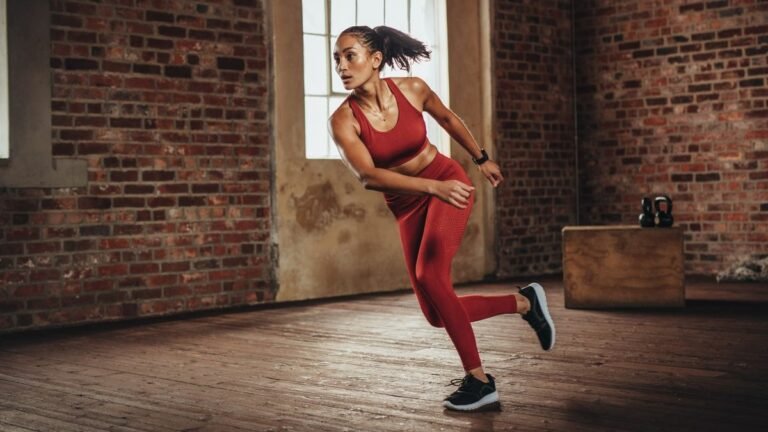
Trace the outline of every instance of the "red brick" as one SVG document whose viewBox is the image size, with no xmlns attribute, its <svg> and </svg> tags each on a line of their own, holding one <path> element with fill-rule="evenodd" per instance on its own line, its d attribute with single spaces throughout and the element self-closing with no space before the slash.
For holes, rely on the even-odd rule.
<svg viewBox="0 0 768 432">
<path fill-rule="evenodd" d="M 115 225 L 113 229 L 114 235 L 118 236 L 131 235 L 135 235 L 143 233 L 143 225 Z"/>
<path fill-rule="evenodd" d="M 67 240 L 63 242 L 63 247 L 64 251 L 70 252 L 75 251 L 81 251 L 94 249 L 96 245 L 96 242 L 87 239 L 85 240 Z"/>
<path fill-rule="evenodd" d="M 129 268 L 130 273 L 133 274 L 156 273 L 159 272 L 159 265 L 155 263 L 142 263 L 140 264 L 131 264 Z"/>
<path fill-rule="evenodd" d="M 162 263 L 162 272 L 181 272 L 186 271 L 190 269 L 190 262 L 175 262 L 173 263 Z"/>
<path fill-rule="evenodd" d="M 163 289 L 163 297 L 169 297 L 188 296 L 192 294 L 192 289 L 187 286 L 171 286 Z"/>
<path fill-rule="evenodd" d="M 149 198 L 147 201 L 147 206 L 151 208 L 164 207 L 172 207 L 176 206 L 176 199 L 172 197 L 157 197 L 153 198 Z"/>
<path fill-rule="evenodd" d="M 169 300 L 159 301 L 154 301 L 140 303 L 138 314 L 141 315 L 147 315 L 164 314 L 170 311 L 180 311 L 185 309 L 184 302 L 179 300 Z"/>
<path fill-rule="evenodd" d="M 55 269 L 43 269 L 38 270 L 33 270 L 30 274 L 29 279 L 31 282 L 59 280 L 61 278 L 61 274 L 59 270 Z"/>
<path fill-rule="evenodd" d="M 128 239 L 120 238 L 112 238 L 110 239 L 101 240 L 99 247 L 102 249 L 126 249 L 130 247 L 130 243 Z"/>
<path fill-rule="evenodd" d="M 61 308 L 61 299 L 56 297 L 50 298 L 38 298 L 30 299 L 26 301 L 26 310 L 48 310 L 57 309 Z"/>
<path fill-rule="evenodd" d="M 174 274 L 161 274 L 159 275 L 153 275 L 145 277 L 145 280 L 148 287 L 162 287 L 171 286 L 175 285 L 178 281 L 178 276 Z"/>
<path fill-rule="evenodd" d="M 112 200 L 108 198 L 94 197 L 82 197 L 78 199 L 78 209 L 107 209 L 111 208 L 112 204 Z"/>
<path fill-rule="evenodd" d="M 111 265 L 107 265 L 98 267 L 98 275 L 101 276 L 110 277 L 124 275 L 128 274 L 128 265 L 124 264 L 115 264 Z"/>
<path fill-rule="evenodd" d="M 11 242 L 15 241 L 36 240 L 40 239 L 40 232 L 39 228 L 27 227 L 21 227 L 17 228 L 7 228 L 5 235 L 5 241 L 9 241 Z"/>
<path fill-rule="evenodd" d="M 647 117 L 643 122 L 644 125 L 649 126 L 663 126 L 667 124 L 667 122 L 666 118 L 662 117 Z"/>
<path fill-rule="evenodd" d="M 90 280 L 83 282 L 83 290 L 86 292 L 99 292 L 111 290 L 115 283 L 111 280 Z"/>
<path fill-rule="evenodd" d="M 92 295 L 79 295 L 77 296 L 66 296 L 61 298 L 61 306 L 64 307 L 80 306 L 87 305 L 91 305 L 96 303 L 96 298 Z"/>
<path fill-rule="evenodd" d="M 62 243 L 57 241 L 53 241 L 51 242 L 43 242 L 27 243 L 26 246 L 27 253 L 32 254 L 42 254 L 60 252 L 62 249 Z M 3 255 L 2 250 L 3 246 L 0 244 L 0 255 Z M 19 251 L 22 246 L 21 244 L 18 244 Z M 21 252 L 17 252 L 16 255 L 21 254 Z"/>
<path fill-rule="evenodd" d="M 128 198 L 113 198 L 113 208 L 142 208 L 146 206 L 145 198 L 132 197 Z"/>
</svg>

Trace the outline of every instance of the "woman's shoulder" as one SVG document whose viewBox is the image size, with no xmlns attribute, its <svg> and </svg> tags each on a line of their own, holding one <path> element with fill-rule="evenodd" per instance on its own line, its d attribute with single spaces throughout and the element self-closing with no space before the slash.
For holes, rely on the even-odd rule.
<svg viewBox="0 0 768 432">
<path fill-rule="evenodd" d="M 329 125 L 333 128 L 333 127 L 345 124 L 351 122 L 353 126 L 357 129 L 356 123 L 357 123 L 348 99 L 345 99 L 336 109 L 331 115 L 328 120 Z"/>
<path fill-rule="evenodd" d="M 330 116 L 329 120 L 346 118 L 352 115 L 352 110 L 349 104 L 349 100 L 345 99 L 336 109 Z"/>
<path fill-rule="evenodd" d="M 398 87 L 401 91 L 405 91 L 411 94 L 416 95 L 423 97 L 429 94 L 431 90 L 426 82 L 422 78 L 415 76 L 410 77 L 392 77 L 391 79 Z"/>
</svg>

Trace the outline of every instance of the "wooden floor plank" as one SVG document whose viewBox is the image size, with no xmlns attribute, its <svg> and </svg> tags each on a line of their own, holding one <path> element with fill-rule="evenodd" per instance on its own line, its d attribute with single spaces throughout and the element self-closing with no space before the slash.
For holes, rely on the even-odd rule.
<svg viewBox="0 0 768 432">
<path fill-rule="evenodd" d="M 473 324 L 486 368 L 498 378 L 502 411 L 469 415 L 443 411 L 440 399 L 452 390 L 445 384 L 462 374 L 458 357 L 443 329 L 429 327 L 412 293 L 408 291 L 216 314 L 192 318 L 34 333 L 0 339 L 0 431 L 218 431 L 433 431 L 549 430 L 592 431 L 764 429 L 768 382 L 768 303 L 739 294 L 750 285 L 729 286 L 723 289 L 706 285 L 688 287 L 697 297 L 684 309 L 572 310 L 563 308 L 562 284 L 557 279 L 545 282 L 558 329 L 558 344 L 553 352 L 542 352 L 532 333 L 518 316 L 502 316 Z M 514 283 L 458 287 L 459 295 L 480 293 L 509 294 Z M 707 289 L 716 293 L 716 301 L 706 299 Z"/>
</svg>

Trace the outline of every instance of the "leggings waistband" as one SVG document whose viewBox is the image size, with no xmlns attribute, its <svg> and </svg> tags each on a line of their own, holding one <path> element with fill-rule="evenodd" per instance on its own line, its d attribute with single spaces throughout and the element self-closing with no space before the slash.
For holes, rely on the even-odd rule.
<svg viewBox="0 0 768 432">
<path fill-rule="evenodd" d="M 438 152 L 432 161 L 423 169 L 414 176 L 419 178 L 444 180 L 453 178 L 468 182 L 469 180 L 460 165 L 453 159 Z M 384 197 L 387 205 L 396 217 L 403 214 L 417 206 L 421 202 L 425 202 L 431 197 L 418 195 L 400 194 L 384 193 Z"/>
</svg>

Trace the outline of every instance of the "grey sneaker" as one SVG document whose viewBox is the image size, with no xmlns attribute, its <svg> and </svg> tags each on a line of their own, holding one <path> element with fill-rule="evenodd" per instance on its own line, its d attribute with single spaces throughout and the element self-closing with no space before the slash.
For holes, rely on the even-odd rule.
<svg viewBox="0 0 768 432">
<path fill-rule="evenodd" d="M 530 301 L 531 309 L 522 318 L 527 321 L 537 334 L 541 347 L 545 350 L 551 350 L 555 343 L 555 327 L 548 309 L 545 293 L 543 288 L 538 283 L 532 283 L 518 291 Z"/>
</svg>

